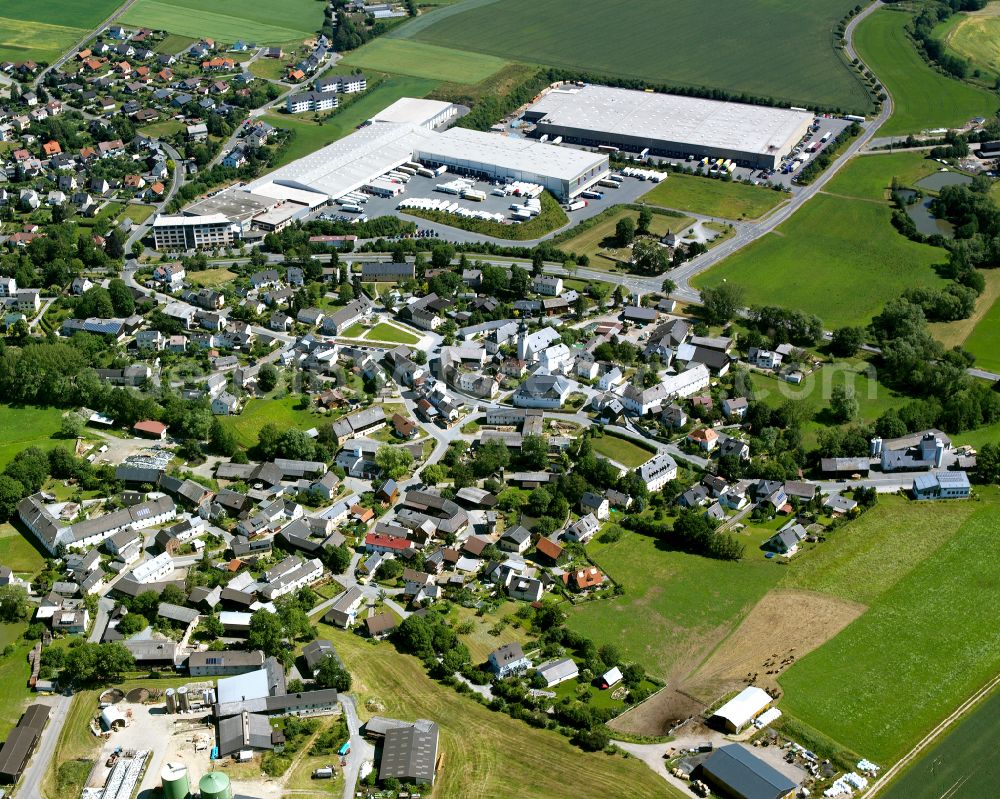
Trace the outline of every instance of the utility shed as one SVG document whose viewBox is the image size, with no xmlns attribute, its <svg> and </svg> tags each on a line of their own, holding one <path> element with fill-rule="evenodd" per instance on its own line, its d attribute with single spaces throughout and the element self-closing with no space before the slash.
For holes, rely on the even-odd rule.
<svg viewBox="0 0 1000 799">
<path fill-rule="evenodd" d="M 766 691 L 754 686 L 749 686 L 717 710 L 713 715 L 712 720 L 724 727 L 727 732 L 738 733 L 771 704 L 772 698 Z"/>
<path fill-rule="evenodd" d="M 783 774 L 756 756 L 747 748 L 739 744 L 728 744 L 716 750 L 701 766 L 701 776 L 716 792 L 733 799 L 785 799 L 794 795 L 797 785 Z"/>
</svg>

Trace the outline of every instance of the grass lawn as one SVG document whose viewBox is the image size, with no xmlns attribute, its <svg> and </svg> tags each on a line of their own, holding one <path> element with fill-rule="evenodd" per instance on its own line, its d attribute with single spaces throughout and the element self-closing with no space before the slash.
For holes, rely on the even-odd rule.
<svg viewBox="0 0 1000 799">
<path fill-rule="evenodd" d="M 636 223 L 638 219 L 638 212 L 620 207 L 617 211 L 591 227 L 566 240 L 560 240 L 559 247 L 565 251 L 581 255 L 587 255 L 590 259 L 590 268 L 601 268 L 607 264 L 603 254 L 613 255 L 620 254 L 625 258 L 626 251 L 613 248 L 615 228 L 620 219 L 630 217 Z M 665 235 L 669 232 L 676 232 L 686 229 L 695 219 L 686 216 L 674 217 L 654 213 L 650 228 L 650 232 L 659 236 Z M 601 244 L 612 245 L 607 248 Z"/>
<path fill-rule="evenodd" d="M 0 61 L 10 60 L 16 62 L 32 59 L 47 62 L 55 61 L 63 52 L 71 47 L 88 32 L 113 13 L 120 4 L 119 0 L 95 0 L 85 3 L 80 3 L 73 0 L 52 0 L 43 4 L 26 0 L 5 0 L 0 7 Z"/>
<path fill-rule="evenodd" d="M 934 172 L 940 165 L 926 157 L 924 152 L 880 152 L 851 159 L 824 187 L 824 193 L 853 198 L 889 201 L 890 187 L 895 176 L 903 186 L 912 186 L 919 180 Z"/>
<path fill-rule="evenodd" d="M 679 173 L 673 173 L 641 198 L 651 204 L 694 213 L 736 220 L 743 219 L 756 219 L 785 200 L 787 195 L 768 188 Z"/>
<path fill-rule="evenodd" d="M 678 799 L 681 795 L 639 761 L 600 753 L 584 753 L 555 732 L 535 729 L 504 714 L 488 710 L 476 702 L 428 678 L 422 664 L 413 657 L 399 654 L 390 643 L 371 644 L 355 635 L 320 624 L 320 635 L 332 641 L 353 675 L 353 691 L 358 697 L 358 712 L 364 720 L 373 714 L 366 707 L 367 700 L 376 699 L 386 707 L 380 714 L 408 720 L 425 717 L 439 723 L 444 767 L 437 777 L 435 796 L 468 799 L 515 796 L 525 799 L 550 799 L 575 793 L 572 785 L 586 785 L 588 797 L 614 799 L 622 795 L 622 785 L 628 785 L 629 799 Z"/>
<path fill-rule="evenodd" d="M 998 493 L 989 489 L 981 501 L 949 503 L 926 511 L 917 532 L 911 527 L 903 533 L 896 527 L 897 541 L 906 542 L 900 547 L 883 546 L 881 557 L 867 557 L 870 587 L 845 571 L 842 579 L 857 581 L 856 593 L 874 597 L 869 610 L 834 638 L 799 661 L 779 679 L 785 692 L 781 709 L 881 765 L 895 761 L 953 709 L 996 674 L 1000 666 L 1000 641 L 995 634 L 995 621 L 1000 609 L 1000 581 L 994 565 L 1000 554 L 1000 543 L 995 534 Z M 924 559 L 906 550 L 926 547 Z M 934 550 L 934 541 L 920 542 L 926 535 L 941 542 Z M 934 528 L 939 526 L 953 530 L 952 536 Z M 904 516 L 923 515 L 906 509 Z M 891 572 L 886 578 L 877 571 Z"/>
<path fill-rule="evenodd" d="M 873 422 L 887 409 L 904 405 L 909 399 L 891 391 L 869 375 L 863 363 L 856 363 L 843 368 L 832 366 L 823 367 L 819 372 L 808 375 L 799 386 L 791 384 L 767 374 L 752 371 L 750 379 L 756 398 L 775 407 L 790 399 L 804 403 L 811 413 L 811 420 L 804 426 L 803 431 L 809 443 L 814 443 L 815 434 L 822 428 L 838 424 L 830 415 L 829 400 L 834 386 L 842 385 L 853 388 L 859 404 L 858 421 Z"/>
<path fill-rule="evenodd" d="M 531 0 L 507 0 L 501 5 L 472 2 L 454 14 L 444 11 L 402 27 L 398 35 L 451 48 L 489 53 L 499 57 L 673 85 L 693 85 L 799 101 L 869 110 L 870 102 L 858 79 L 849 71 L 832 46 L 833 25 L 855 4 L 849 0 L 827 0 L 821 3 L 803 3 L 796 0 L 715 0 L 710 17 L 734 32 L 721 47 L 717 27 L 706 18 L 704 6 L 682 0 L 637 0 L 626 7 L 597 0 L 551 0 L 540 4 Z M 670 46 L 664 46 L 663 31 L 669 31 Z"/>
<path fill-rule="evenodd" d="M 408 345 L 416 344 L 420 341 L 420 337 L 388 323 L 378 323 L 370 330 L 365 334 L 364 338 L 377 341 Z"/>
<path fill-rule="evenodd" d="M 44 564 L 44 557 L 29 540 L 9 523 L 0 524 L 0 563 L 19 574 L 33 576 L 39 572 Z"/>
<path fill-rule="evenodd" d="M 934 30 L 935 37 L 944 40 L 948 49 L 954 54 L 969 61 L 973 69 L 977 68 L 989 76 L 996 76 L 1000 71 L 1000 10 L 1000 5 L 994 2 L 977 12 L 955 14 Z"/>
<path fill-rule="evenodd" d="M 239 39 L 263 45 L 313 37 L 323 23 L 323 6 L 313 0 L 287 0 L 281 7 L 280 14 L 276 14 L 274 6 L 264 0 L 214 0 L 209 11 L 201 0 L 138 0 L 120 19 L 123 24 L 139 25 L 191 37 L 210 37 L 222 42 L 231 43 Z"/>
<path fill-rule="evenodd" d="M 144 205 L 128 204 L 125 209 L 123 216 L 132 220 L 136 224 L 142 224 L 154 213 L 155 209 L 153 206 Z"/>
<path fill-rule="evenodd" d="M 568 611 L 568 626 L 600 643 L 609 642 L 621 646 L 626 658 L 640 662 L 653 675 L 666 678 L 673 672 L 688 673 L 733 629 L 765 593 L 779 581 L 783 572 L 774 564 L 752 556 L 741 562 L 725 562 L 663 549 L 657 539 L 626 531 L 616 543 L 592 543 L 587 549 L 597 566 L 624 586 L 625 595 L 607 600 L 586 602 Z"/>
<path fill-rule="evenodd" d="M 992 794 L 1000 779 L 1000 760 L 995 755 L 1000 743 L 1000 727 L 995 723 L 1000 713 L 1000 692 L 995 692 L 947 733 L 881 794 L 884 799 L 939 799 L 946 796 L 950 799 L 975 799 Z"/>
<path fill-rule="evenodd" d="M 214 268 L 201 271 L 187 272 L 187 279 L 193 284 L 203 287 L 215 287 L 235 279 L 237 275 L 227 268 Z"/>
<path fill-rule="evenodd" d="M 27 686 L 31 671 L 26 656 L 33 646 L 21 637 L 28 624 L 0 624 L 0 648 L 11 644 L 15 647 L 13 653 L 0 659 L 0 725 L 0 737 L 5 738 L 18 721 L 26 705 L 31 693 Z"/>
<path fill-rule="evenodd" d="M 280 399 L 268 399 L 250 398 L 241 416 L 219 417 L 226 426 L 233 430 L 241 445 L 250 447 L 256 444 L 258 431 L 267 423 L 275 423 L 280 429 L 295 428 L 306 431 L 323 421 L 317 414 L 298 408 L 301 398 L 297 396 L 290 396 Z"/>
<path fill-rule="evenodd" d="M 994 301 L 975 326 L 963 346 L 976 356 L 976 366 L 993 371 L 1000 370 L 1000 302 Z M 989 270 L 985 273 L 989 278 Z"/>
<path fill-rule="evenodd" d="M 506 59 L 404 39 L 376 38 L 344 58 L 341 63 L 348 66 L 372 69 L 394 74 L 465 84 L 475 84 L 488 78 L 509 64 Z"/>
<path fill-rule="evenodd" d="M 860 23 L 855 34 L 855 44 L 860 55 L 894 98 L 894 114 L 879 130 L 879 136 L 902 135 L 940 127 L 959 127 L 975 116 L 991 117 L 1000 105 L 1000 99 L 995 94 L 948 77 L 932 69 L 920 56 L 906 34 L 905 27 L 911 19 L 909 14 L 882 8 Z"/>
<path fill-rule="evenodd" d="M 365 327 L 360 323 L 355 323 L 344 331 L 343 337 L 348 338 L 360 338 L 364 337 Z"/>
<path fill-rule="evenodd" d="M 946 282 L 936 275 L 931 265 L 945 261 L 943 249 L 909 241 L 895 231 L 890 222 L 891 210 L 879 204 L 824 195 L 815 197 L 774 232 L 743 249 L 692 281 L 699 288 L 712 287 L 726 281 L 744 286 L 746 304 L 778 304 L 817 314 L 827 327 L 867 324 L 889 299 L 911 286 L 944 286 Z"/>
<path fill-rule="evenodd" d="M 59 431 L 63 411 L 53 408 L 15 407 L 8 405 L 0 405 L 0 429 L 5 431 L 4 440 L 0 447 L 0 469 L 22 450 L 33 445 L 47 450 L 61 444 L 69 446 L 69 442 L 52 437 Z"/>
<path fill-rule="evenodd" d="M 264 118 L 274 126 L 294 131 L 295 136 L 283 153 L 278 166 L 282 166 L 342 138 L 355 130 L 358 126 L 401 97 L 425 97 L 437 86 L 435 81 L 420 78 L 404 77 L 394 77 L 386 80 L 357 100 L 325 117 L 318 122 L 310 118 L 301 118 L 275 112 L 267 113 Z"/>
<path fill-rule="evenodd" d="M 474 610 L 456 605 L 452 612 L 455 623 L 471 622 L 474 626 L 473 632 L 459 635 L 460 639 L 469 649 L 472 662 L 478 664 L 485 663 L 490 653 L 502 644 L 512 642 L 524 645 L 528 638 L 528 632 L 519 626 L 514 614 L 518 608 L 518 603 L 507 601 L 494 613 L 478 617 Z M 489 631 L 503 618 L 509 621 L 496 636 Z"/>
<path fill-rule="evenodd" d="M 172 33 L 166 35 L 163 40 L 157 43 L 153 49 L 156 53 L 176 55 L 181 53 L 186 50 L 198 40 L 195 38 Z"/>
<path fill-rule="evenodd" d="M 147 136 L 161 138 L 168 138 L 182 131 L 185 127 L 183 123 L 177 120 L 170 119 L 153 123 L 139 128 L 140 132 Z"/>
<path fill-rule="evenodd" d="M 603 436 L 590 439 L 592 445 L 595 452 L 613 460 L 631 469 L 640 466 L 651 458 L 655 453 L 655 449 L 633 439 L 607 433 Z"/>
</svg>

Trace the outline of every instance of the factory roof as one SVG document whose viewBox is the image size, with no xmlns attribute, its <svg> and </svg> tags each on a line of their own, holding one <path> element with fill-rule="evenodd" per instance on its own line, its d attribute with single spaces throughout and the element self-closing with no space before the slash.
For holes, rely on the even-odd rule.
<svg viewBox="0 0 1000 799">
<path fill-rule="evenodd" d="M 551 91 L 530 109 L 529 114 L 550 124 L 654 140 L 671 141 L 757 153 L 772 153 L 784 148 L 806 131 L 804 127 L 814 118 L 807 112 L 777 108 L 591 85 L 581 87 L 568 87 Z"/>
<path fill-rule="evenodd" d="M 415 148 L 415 157 L 419 160 L 431 160 L 477 164 L 487 163 L 509 171 L 552 176 L 560 179 L 571 180 L 592 169 L 607 165 L 607 155 L 547 144 L 524 138 L 513 138 L 462 128 L 453 128 L 438 135 L 432 135 Z"/>
<path fill-rule="evenodd" d="M 442 101 L 403 97 L 382 110 L 372 118 L 371 122 L 382 122 L 423 126 L 427 125 L 453 104 Z"/>
<path fill-rule="evenodd" d="M 186 209 L 185 216 L 219 215 L 233 221 L 245 221 L 272 207 L 277 203 L 276 199 L 263 195 L 234 189 L 224 191 L 212 197 L 205 198 L 194 203 Z"/>
<path fill-rule="evenodd" d="M 180 225 L 185 226 L 190 226 L 212 224 L 229 224 L 230 221 L 228 217 L 220 213 L 195 216 L 178 216 L 158 215 L 154 218 L 153 225 L 154 228 Z"/>
</svg>

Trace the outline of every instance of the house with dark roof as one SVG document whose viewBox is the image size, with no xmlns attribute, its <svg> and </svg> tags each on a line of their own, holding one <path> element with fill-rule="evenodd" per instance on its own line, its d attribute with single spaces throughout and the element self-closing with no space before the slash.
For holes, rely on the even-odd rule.
<svg viewBox="0 0 1000 799">
<path fill-rule="evenodd" d="M 382 745 L 378 776 L 380 783 L 393 778 L 402 783 L 433 786 L 437 763 L 438 741 L 439 730 L 437 725 L 431 722 L 419 725 L 395 727 L 386 731 Z"/>
<path fill-rule="evenodd" d="M 700 776 L 717 794 L 734 799 L 788 799 L 793 796 L 798 787 L 794 782 L 742 745 L 734 743 L 725 745 L 716 750 L 699 768 Z"/>
</svg>

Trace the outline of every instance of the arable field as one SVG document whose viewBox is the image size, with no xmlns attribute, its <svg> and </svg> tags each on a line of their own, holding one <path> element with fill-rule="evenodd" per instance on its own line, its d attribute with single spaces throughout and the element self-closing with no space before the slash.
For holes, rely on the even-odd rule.
<svg viewBox="0 0 1000 799">
<path fill-rule="evenodd" d="M 1000 729 L 996 722 L 1000 714 L 1000 692 L 995 692 L 947 733 L 880 795 L 884 799 L 977 799 L 993 794 L 1000 779 L 1000 758 L 995 757 L 1000 744 Z"/>
<path fill-rule="evenodd" d="M 976 356 L 976 365 L 981 368 L 993 371 L 1000 371 L 1000 302 L 995 301 L 975 326 L 971 333 L 965 341 L 963 346 Z"/>
<path fill-rule="evenodd" d="M 397 34 L 452 49 L 488 53 L 499 57 L 673 85 L 690 85 L 778 98 L 788 102 L 837 106 L 863 112 L 872 108 L 867 93 L 833 48 L 833 27 L 855 3 L 851 0 L 825 0 L 808 4 L 791 0 L 718 0 L 709 8 L 682 0 L 638 0 L 625 6 L 594 0 L 506 0 L 503 4 L 471 3 L 468 10 L 457 7 L 404 26 Z"/>
<path fill-rule="evenodd" d="M 854 591 L 874 598 L 868 611 L 836 637 L 795 664 L 780 680 L 785 692 L 781 709 L 880 765 L 894 762 L 927 732 L 1000 670 L 1000 641 L 994 633 L 1000 606 L 1000 581 L 995 568 L 1000 548 L 995 532 L 998 496 L 995 490 L 988 490 L 981 501 L 947 503 L 936 515 L 937 524 L 955 532 L 949 537 L 924 524 L 922 534 L 910 527 L 900 550 L 884 547 L 882 559 L 865 558 L 874 587 L 859 585 Z M 929 546 L 919 540 L 927 534 L 944 541 L 917 563 L 898 563 L 912 558 L 908 548 Z M 845 573 L 843 577 L 859 584 L 861 578 Z"/>
<path fill-rule="evenodd" d="M 874 203 L 819 194 L 775 231 L 740 251 L 692 281 L 697 288 L 713 287 L 725 281 L 743 286 L 747 304 L 779 304 L 819 315 L 827 329 L 843 325 L 866 325 L 887 301 L 911 286 L 942 286 L 946 284 L 931 267 L 946 260 L 944 250 L 907 240 L 891 226 L 889 207 Z"/>
<path fill-rule="evenodd" d="M 44 449 L 50 449 L 62 443 L 69 446 L 71 442 L 66 442 L 52 437 L 59 431 L 63 412 L 54 408 L 17 407 L 0 404 L 0 430 L 4 431 L 3 441 L 0 445 L 0 468 L 4 467 L 17 453 L 29 446 L 38 446 Z"/>
<path fill-rule="evenodd" d="M 617 212 L 610 215 L 578 234 L 568 239 L 560 238 L 558 247 L 563 250 L 578 255 L 587 255 L 590 260 L 590 268 L 600 269 L 613 263 L 606 256 L 620 256 L 627 259 L 630 251 L 603 247 L 602 244 L 614 244 L 615 227 L 621 218 L 629 217 L 636 223 L 638 219 L 638 212 L 620 207 Z M 663 236 L 670 232 L 677 233 L 684 230 L 695 221 L 691 216 L 669 216 L 654 213 L 649 232 L 658 236 Z"/>
<path fill-rule="evenodd" d="M 276 127 L 294 131 L 296 135 L 283 153 L 278 166 L 282 166 L 317 150 L 351 133 L 360 125 L 386 107 L 402 97 L 424 97 L 436 87 L 436 81 L 409 77 L 394 77 L 386 80 L 357 100 L 318 121 L 307 115 L 294 116 L 273 112 L 266 114 L 264 119 Z"/>
<path fill-rule="evenodd" d="M 859 54 L 892 96 L 894 103 L 893 115 L 879 130 L 879 136 L 902 135 L 940 127 L 960 127 L 975 116 L 991 117 L 1000 106 L 1000 99 L 995 94 L 946 76 L 934 70 L 920 57 L 905 31 L 910 14 L 881 8 L 861 22 L 855 32 L 855 43 Z"/>
<path fill-rule="evenodd" d="M 590 439 L 593 449 L 597 453 L 613 460 L 631 469 L 636 468 L 652 458 L 656 451 L 635 440 L 608 433 L 600 437 Z"/>
<path fill-rule="evenodd" d="M 490 710 L 449 688 L 431 680 L 416 657 L 399 654 L 390 643 L 372 644 L 352 634 L 320 624 L 320 636 L 330 639 L 350 670 L 362 720 L 374 714 L 366 705 L 373 698 L 385 708 L 378 713 L 407 720 L 427 717 L 440 725 L 443 767 L 438 775 L 434 795 L 443 799 L 482 799 L 515 796 L 531 799 L 554 799 L 579 795 L 573 786 L 586 785 L 588 797 L 614 799 L 622 795 L 622 786 L 627 784 L 629 799 L 678 799 L 682 795 L 636 759 L 582 752 L 556 733 L 531 727 L 504 714 Z"/>
<path fill-rule="evenodd" d="M 756 219 L 785 200 L 787 195 L 767 188 L 678 173 L 673 173 L 641 198 L 647 203 L 688 212 L 734 220 L 745 219 Z"/>
<path fill-rule="evenodd" d="M 288 0 L 282 3 L 279 11 L 265 0 L 214 0 L 209 11 L 201 0 L 139 0 L 120 18 L 123 24 L 142 26 L 190 37 L 208 37 L 230 44 L 238 39 L 259 44 L 281 43 L 315 36 L 323 23 L 323 6 L 314 0 Z"/>
<path fill-rule="evenodd" d="M 404 39 L 377 38 L 351 53 L 340 62 L 344 65 L 415 77 L 466 84 L 475 84 L 488 78 L 506 66 L 509 62 L 502 58 L 445 47 Z"/>
<path fill-rule="evenodd" d="M 930 159 L 923 152 L 900 151 L 896 152 L 880 152 L 851 159 L 825 186 L 822 192 L 849 198 L 889 201 L 892 179 L 896 177 L 902 187 L 912 187 L 918 180 L 935 172 L 941 165 Z"/>
<path fill-rule="evenodd" d="M 52 62 L 110 15 L 120 4 L 119 0 L 93 0 L 84 4 L 70 0 L 54 0 L 44 3 L 38 3 L 31 0 L 5 0 L 0 6 L 0 61 L 18 61 L 31 60 Z"/>
<path fill-rule="evenodd" d="M 620 646 L 626 657 L 641 663 L 650 673 L 682 687 L 685 679 L 721 641 L 737 627 L 742 619 L 781 578 L 783 573 L 779 567 L 756 555 L 748 545 L 748 558 L 735 564 L 664 549 L 656 539 L 626 531 L 617 542 L 607 544 L 597 541 L 587 548 L 595 564 L 624 587 L 624 595 L 611 599 L 584 603 L 569 610 L 568 626 L 600 643 L 609 642 Z"/>
<path fill-rule="evenodd" d="M 944 41 L 947 49 L 954 55 L 967 60 L 973 68 L 992 76 L 1000 75 L 1000 3 L 993 2 L 977 12 L 955 14 L 943 24 L 934 30 L 934 36 Z"/>
<path fill-rule="evenodd" d="M 1000 325 L 1000 309 L 996 306 L 1000 297 L 1000 274 L 995 268 L 981 271 L 986 284 L 983 292 L 976 300 L 974 312 L 966 319 L 928 324 L 932 335 L 946 347 L 963 346 L 977 356 L 977 366 L 995 371 L 1000 370 L 1000 358 L 996 354 L 996 347 L 992 344 L 984 346 L 983 336 L 988 341 Z M 975 349 L 970 349 L 970 340 L 976 332 L 981 337 L 971 344 Z"/>
</svg>

